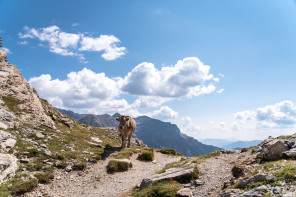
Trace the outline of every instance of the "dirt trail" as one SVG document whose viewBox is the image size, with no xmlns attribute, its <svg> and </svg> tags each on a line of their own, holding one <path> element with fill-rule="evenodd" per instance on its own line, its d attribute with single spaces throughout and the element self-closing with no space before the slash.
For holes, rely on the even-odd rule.
<svg viewBox="0 0 296 197">
<path fill-rule="evenodd" d="M 168 163 L 178 161 L 181 159 L 178 157 L 170 156 L 155 152 L 155 157 L 156 163 L 148 162 L 143 162 L 136 159 L 138 155 L 134 154 L 130 159 L 133 165 L 133 167 L 129 171 L 112 174 L 108 174 L 106 171 L 106 167 L 109 161 L 113 157 L 109 157 L 105 160 L 101 160 L 96 164 L 92 166 L 80 175 L 76 172 L 67 173 L 60 170 L 56 172 L 54 181 L 47 185 L 41 185 L 33 192 L 26 194 L 26 197 L 33 196 L 43 196 L 40 194 L 47 194 L 47 196 L 69 196 L 73 197 L 84 196 L 117 197 L 124 193 L 128 191 L 133 187 L 140 183 L 142 179 L 148 177 L 152 175 L 157 171 L 161 169 Z"/>
<path fill-rule="evenodd" d="M 231 171 L 232 165 L 231 163 L 237 159 L 238 155 L 239 154 L 232 154 L 228 155 L 224 154 L 217 157 L 206 159 L 204 163 L 199 164 L 199 168 L 201 172 L 201 175 L 199 181 L 203 182 L 204 184 L 194 188 L 193 193 L 195 197 L 217 197 L 220 192 L 222 191 L 221 189 L 224 183 L 232 178 L 232 174 Z"/>
</svg>

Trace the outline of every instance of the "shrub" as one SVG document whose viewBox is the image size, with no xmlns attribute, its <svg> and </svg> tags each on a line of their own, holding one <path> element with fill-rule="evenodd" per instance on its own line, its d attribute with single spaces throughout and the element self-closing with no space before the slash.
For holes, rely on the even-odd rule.
<svg viewBox="0 0 296 197">
<path fill-rule="evenodd" d="M 47 171 L 49 172 L 39 173 L 35 174 L 35 176 L 37 179 L 39 183 L 41 183 L 46 184 L 50 182 L 54 177 L 53 171 Z"/>
<path fill-rule="evenodd" d="M 38 155 L 39 153 L 39 151 L 37 149 L 33 148 L 32 149 L 28 149 L 27 152 L 29 152 L 29 156 L 28 154 L 29 157 L 34 157 Z"/>
<path fill-rule="evenodd" d="M 11 190 L 11 193 L 14 194 L 18 195 L 23 194 L 27 192 L 31 191 L 36 187 L 38 182 L 37 183 L 37 179 L 30 179 L 32 180 L 24 181 L 20 181 L 13 184 L 12 184 L 11 188 L 8 189 Z"/>
<path fill-rule="evenodd" d="M 177 152 L 173 149 L 165 148 L 163 148 L 159 151 L 164 154 L 177 155 Z"/>
<path fill-rule="evenodd" d="M 177 192 L 181 187 L 179 183 L 175 181 L 171 180 L 165 180 L 167 181 L 156 182 L 149 186 L 143 189 L 138 188 L 134 188 L 132 194 L 133 197 L 148 197 L 146 196 L 153 197 L 175 197 Z"/>
<path fill-rule="evenodd" d="M 138 158 L 143 161 L 153 161 L 154 157 L 154 153 L 152 149 L 152 151 L 145 150 L 143 151 L 142 152 L 139 156 Z"/>
<path fill-rule="evenodd" d="M 279 173 L 278 172 L 277 176 L 280 177 L 285 180 L 290 182 L 296 179 L 296 166 L 295 166 L 291 164 L 287 164 L 287 165 L 283 167 Z"/>
<path fill-rule="evenodd" d="M 243 167 L 238 165 L 234 165 L 232 168 L 232 175 L 236 178 L 237 178 L 244 175 L 244 168 Z"/>
<path fill-rule="evenodd" d="M 127 171 L 129 167 L 130 169 L 132 166 L 132 164 L 124 161 L 112 160 L 110 160 L 107 167 L 107 172 L 109 173 L 120 172 Z"/>
<path fill-rule="evenodd" d="M 74 163 L 74 164 L 72 168 L 73 170 L 80 171 L 84 170 L 86 167 L 86 163 L 85 162 L 82 162 L 78 163 Z"/>
<path fill-rule="evenodd" d="M 249 151 L 248 150 L 248 148 L 243 148 L 242 150 L 241 148 L 241 153 Z"/>
</svg>

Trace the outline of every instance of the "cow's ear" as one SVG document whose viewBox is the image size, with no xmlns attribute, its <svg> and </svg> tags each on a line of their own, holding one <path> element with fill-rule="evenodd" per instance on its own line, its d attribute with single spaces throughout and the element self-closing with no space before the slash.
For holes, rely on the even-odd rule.
<svg viewBox="0 0 296 197">
<path fill-rule="evenodd" d="M 116 117 L 116 120 L 119 121 L 119 117 Z"/>
<path fill-rule="evenodd" d="M 126 116 L 126 121 L 128 121 L 130 117 L 128 116 Z"/>
</svg>

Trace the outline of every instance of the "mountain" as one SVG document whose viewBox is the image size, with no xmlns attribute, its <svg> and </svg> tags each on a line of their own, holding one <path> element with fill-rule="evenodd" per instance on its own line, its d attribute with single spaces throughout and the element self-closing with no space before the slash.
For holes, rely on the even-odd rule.
<svg viewBox="0 0 296 197">
<path fill-rule="evenodd" d="M 81 123 L 97 127 L 116 127 L 117 125 L 117 121 L 111 116 L 107 114 L 99 115 L 85 114 L 81 114 L 77 113 L 67 110 L 57 108 L 60 112 L 66 115 L 71 117 L 75 120 Z"/>
<path fill-rule="evenodd" d="M 227 145 L 225 145 L 221 148 L 226 149 L 234 149 L 239 150 L 243 148 L 247 148 L 253 146 L 255 146 L 261 143 L 263 141 L 261 140 L 254 140 L 250 141 L 239 141 L 233 142 Z"/>
</svg>

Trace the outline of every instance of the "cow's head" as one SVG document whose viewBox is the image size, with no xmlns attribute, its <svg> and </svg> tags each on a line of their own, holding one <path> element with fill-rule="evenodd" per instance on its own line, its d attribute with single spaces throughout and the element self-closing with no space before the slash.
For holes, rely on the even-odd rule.
<svg viewBox="0 0 296 197">
<path fill-rule="evenodd" d="M 120 116 L 115 118 L 117 119 L 115 120 L 119 121 L 119 125 L 118 128 L 120 129 L 124 129 L 125 126 L 127 121 L 128 121 L 130 117 L 128 116 Z"/>
</svg>

